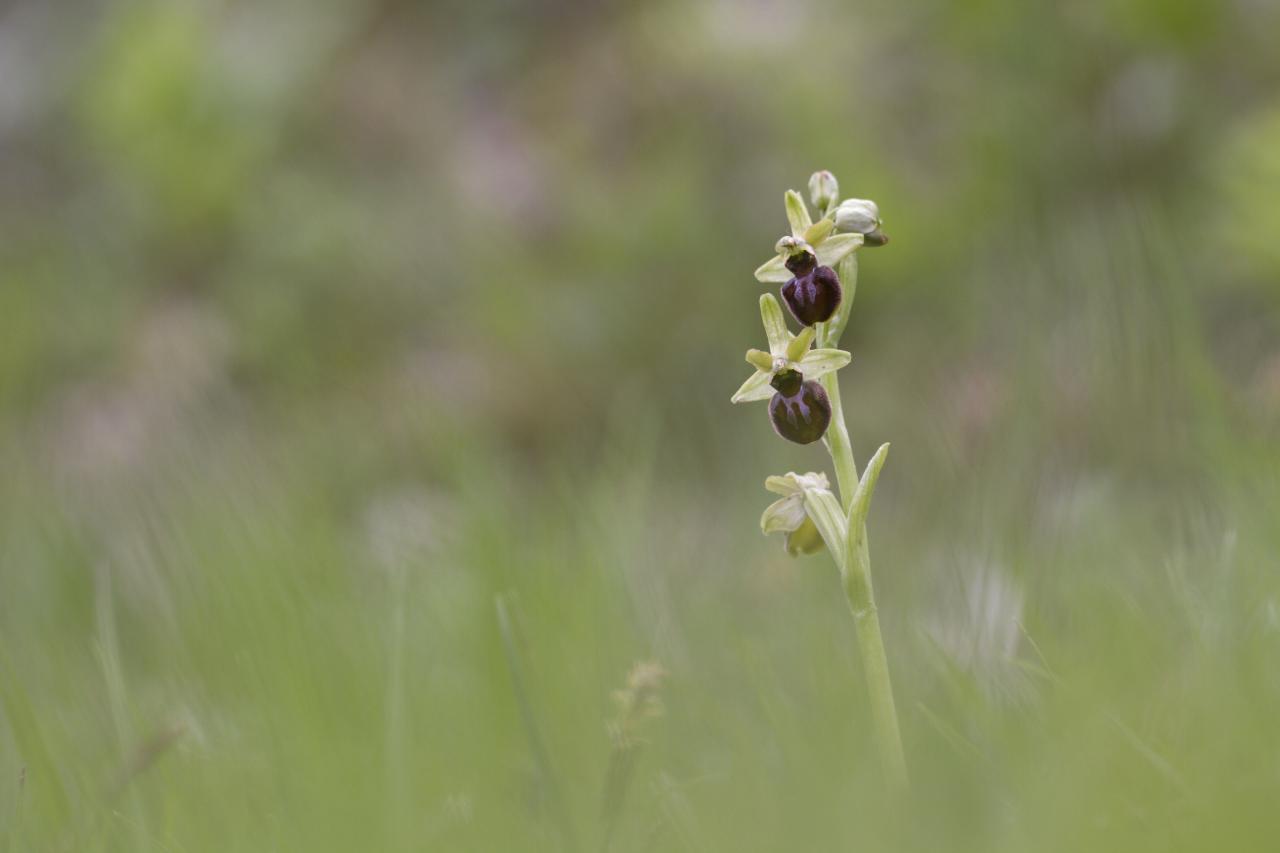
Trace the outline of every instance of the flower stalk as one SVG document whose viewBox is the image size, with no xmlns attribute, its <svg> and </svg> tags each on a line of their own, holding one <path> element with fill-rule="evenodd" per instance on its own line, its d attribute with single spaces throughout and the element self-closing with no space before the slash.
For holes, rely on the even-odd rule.
<svg viewBox="0 0 1280 853">
<path fill-rule="evenodd" d="M 844 415 L 836 370 L 849 362 L 849 355 L 837 348 L 848 320 L 857 284 L 857 247 L 887 244 L 875 202 L 853 199 L 837 204 L 839 186 L 830 172 L 818 172 L 810 180 L 811 201 L 824 217 L 814 224 L 800 194 L 789 190 L 784 199 L 792 235 L 777 242 L 777 256 L 756 270 L 757 280 L 772 283 L 783 282 L 784 299 L 813 264 L 795 264 L 796 256 L 810 257 L 830 271 L 838 304 L 822 314 L 821 322 L 806 323 L 812 317 L 788 302 L 794 317 L 806 326 L 800 335 L 791 335 L 771 294 L 761 298 L 761 312 L 771 345 L 771 360 L 758 350 L 747 355 L 757 372 L 734 397 L 734 403 L 763 398 L 775 377 L 820 366 L 811 376 L 823 390 L 829 414 L 821 431 L 836 474 L 839 499 L 828 489 L 825 475 L 814 473 L 769 478 L 765 486 L 784 497 L 767 508 L 761 522 L 764 532 L 786 532 L 788 553 L 797 555 L 822 549 L 797 545 L 811 538 L 804 531 L 816 529 L 836 565 L 854 622 L 871 707 L 875 738 L 887 781 L 893 789 L 906 789 L 908 777 L 888 664 L 874 595 L 866 527 L 867 512 L 890 445 L 881 445 L 860 477 Z M 807 433 L 798 439 L 774 420 L 779 435 L 802 444 L 812 440 Z M 818 348 L 809 351 L 810 338 Z"/>
</svg>

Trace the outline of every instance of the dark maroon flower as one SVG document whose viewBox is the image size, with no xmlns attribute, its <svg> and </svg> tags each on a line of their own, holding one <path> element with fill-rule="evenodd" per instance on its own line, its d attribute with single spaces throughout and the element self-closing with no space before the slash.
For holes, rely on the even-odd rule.
<svg viewBox="0 0 1280 853">
<path fill-rule="evenodd" d="M 814 254 L 806 251 L 788 258 L 785 262 L 786 267 L 794 276 L 781 287 L 781 295 L 793 316 L 803 325 L 810 326 L 828 320 L 835 312 L 841 302 L 842 290 L 838 276 L 832 267 L 818 265 Z"/>
<path fill-rule="evenodd" d="M 826 391 L 817 381 L 811 380 L 806 381 L 798 371 L 787 370 L 776 374 L 770 383 L 776 392 L 769 403 L 770 419 L 776 432 L 785 439 L 800 444 L 809 444 L 821 438 L 829 425 L 831 417 L 831 405 Z"/>
</svg>

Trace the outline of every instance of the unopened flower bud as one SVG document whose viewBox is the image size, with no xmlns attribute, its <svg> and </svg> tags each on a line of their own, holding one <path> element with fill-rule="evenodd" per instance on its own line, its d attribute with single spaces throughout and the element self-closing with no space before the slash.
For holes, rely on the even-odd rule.
<svg viewBox="0 0 1280 853">
<path fill-rule="evenodd" d="M 836 208 L 834 220 L 837 232 L 869 234 L 879 229 L 880 224 L 878 207 L 873 201 L 858 199 L 846 199 Z"/>
<path fill-rule="evenodd" d="M 806 381 L 798 371 L 786 370 L 773 377 L 771 385 L 777 392 L 769 403 L 770 420 L 778 435 L 790 441 L 800 444 L 809 444 L 821 438 L 829 425 L 832 411 L 828 396 L 821 384 L 813 380 Z"/>
<path fill-rule="evenodd" d="M 839 194 L 839 189 L 837 179 L 830 171 L 822 170 L 812 174 L 809 180 L 809 194 L 811 203 L 821 212 L 827 211 L 837 201 Z"/>
</svg>

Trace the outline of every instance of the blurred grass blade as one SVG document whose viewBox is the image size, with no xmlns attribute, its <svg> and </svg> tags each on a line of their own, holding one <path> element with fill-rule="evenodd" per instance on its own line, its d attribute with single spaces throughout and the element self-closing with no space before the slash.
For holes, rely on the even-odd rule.
<svg viewBox="0 0 1280 853">
<path fill-rule="evenodd" d="M 572 823 L 544 740 L 541 735 L 536 716 L 528 692 L 516 644 L 510 613 L 504 596 L 500 593 L 494 597 L 500 633 L 523 726 L 543 785 L 565 849 L 572 851 L 578 850 Z"/>
<path fill-rule="evenodd" d="M 974 760 L 978 763 L 989 766 L 990 761 L 974 743 L 922 702 L 917 701 L 916 707 L 939 735 L 958 753 Z"/>
<path fill-rule="evenodd" d="M 609 849 L 625 803 L 627 792 L 636 762 L 637 754 L 635 750 L 615 748 L 611 750 L 603 788 L 601 819 L 603 827 L 600 847 L 601 853 L 606 853 Z"/>
<path fill-rule="evenodd" d="M 25 777 L 33 810 L 43 823 L 49 826 L 60 827 L 66 826 L 70 816 L 70 803 L 51 753 L 39 725 L 37 717 L 17 676 L 4 653 L 0 650 L 0 705 L 22 759 L 29 769 Z"/>
</svg>

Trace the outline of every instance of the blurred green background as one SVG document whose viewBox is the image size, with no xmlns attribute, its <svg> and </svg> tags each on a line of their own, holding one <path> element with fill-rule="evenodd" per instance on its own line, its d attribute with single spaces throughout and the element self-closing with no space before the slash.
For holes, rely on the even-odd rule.
<svg viewBox="0 0 1280 853">
<path fill-rule="evenodd" d="M 1096 2 L 470 2 L 0 1 L 0 851 L 1275 850 L 1280 812 L 1280 6 L 1270 0 L 1100 0 Z M 730 406 L 748 347 L 762 345 L 752 273 L 785 229 L 781 194 L 820 167 L 837 173 L 844 195 L 878 200 L 892 244 L 865 252 L 841 385 L 859 460 L 883 440 L 894 443 L 869 524 L 878 593 L 914 788 L 905 802 L 883 794 L 851 621 L 828 559 L 790 560 L 757 530 L 767 474 L 824 469 L 824 451 L 777 441 L 761 406 Z M 620 741 L 615 694 L 637 661 L 660 661 L 662 712 Z"/>
</svg>

